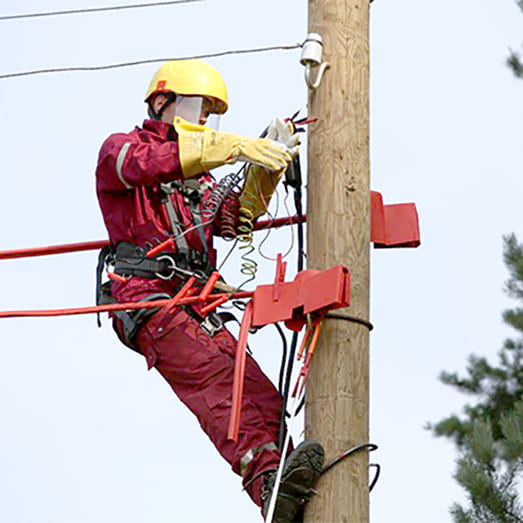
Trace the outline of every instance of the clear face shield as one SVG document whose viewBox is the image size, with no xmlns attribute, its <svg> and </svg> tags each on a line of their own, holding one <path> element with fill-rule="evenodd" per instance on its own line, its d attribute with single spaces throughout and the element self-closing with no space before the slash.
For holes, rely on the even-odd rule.
<svg viewBox="0 0 523 523">
<path fill-rule="evenodd" d="M 182 118 L 188 122 L 208 127 L 217 130 L 219 129 L 220 117 L 221 115 L 213 112 L 214 108 L 213 102 L 208 98 L 200 96 L 194 96 L 176 95 L 176 98 L 174 102 L 175 111 L 174 116 Z"/>
</svg>

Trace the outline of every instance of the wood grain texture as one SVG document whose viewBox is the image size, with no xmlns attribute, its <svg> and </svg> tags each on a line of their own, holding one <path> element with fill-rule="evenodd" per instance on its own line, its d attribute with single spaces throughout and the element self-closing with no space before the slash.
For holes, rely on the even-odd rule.
<svg viewBox="0 0 523 523">
<path fill-rule="evenodd" d="M 324 269 L 337 264 L 347 265 L 351 272 L 351 304 L 347 312 L 365 319 L 369 318 L 369 249 L 370 227 L 369 148 L 369 49 L 368 34 L 369 0 L 309 0 L 309 31 L 320 33 L 324 42 L 324 58 L 330 65 L 318 90 L 309 96 L 309 115 L 320 119 L 309 127 L 308 192 L 308 268 Z M 369 333 L 366 326 L 330 319 L 325 321 L 318 349 L 313 360 L 308 385 L 305 417 L 306 438 L 320 441 L 325 447 L 328 459 L 353 446 L 369 441 L 369 366 L 368 361 Z M 318 483 L 318 493 L 307 506 L 305 522 L 359 523 L 368 521 L 368 453 L 360 452 L 330 470 Z"/>
</svg>

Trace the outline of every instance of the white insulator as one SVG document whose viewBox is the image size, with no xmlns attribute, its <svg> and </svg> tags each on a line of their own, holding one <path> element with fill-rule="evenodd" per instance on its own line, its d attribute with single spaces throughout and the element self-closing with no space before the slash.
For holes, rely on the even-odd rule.
<svg viewBox="0 0 523 523">
<path fill-rule="evenodd" d="M 322 63 L 323 41 L 321 35 L 314 33 L 309 33 L 303 45 L 300 59 L 300 63 L 305 66 L 310 65 L 319 65 Z"/>
</svg>

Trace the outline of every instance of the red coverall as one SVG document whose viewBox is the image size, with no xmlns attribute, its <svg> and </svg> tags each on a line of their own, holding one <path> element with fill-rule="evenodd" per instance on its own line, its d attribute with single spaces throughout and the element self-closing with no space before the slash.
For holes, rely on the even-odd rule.
<svg viewBox="0 0 523 523">
<path fill-rule="evenodd" d="M 247 360 L 240 430 L 238 443 L 226 439 L 231 403 L 233 369 L 236 340 L 224 327 L 211 338 L 201 329 L 199 321 L 179 307 L 173 312 L 162 309 L 143 323 L 133 341 L 133 346 L 145 356 L 149 369 L 154 366 L 167 381 L 177 395 L 197 417 L 202 427 L 223 457 L 231 464 L 234 471 L 243 476 L 244 484 L 264 471 L 278 468 L 280 456 L 277 446 L 282 401 L 280 395 L 252 358 Z M 97 195 L 112 246 L 124 241 L 145 248 L 167 239 L 171 227 L 161 202 L 164 195 L 158 184 L 184 179 L 178 158 L 177 136 L 173 127 L 160 121 L 146 120 L 141 129 L 137 127 L 131 132 L 111 135 L 103 144 L 99 156 L 96 174 Z M 179 280 L 148 279 L 132 276 L 126 283 L 111 281 L 111 294 L 118 302 L 137 301 L 155 293 L 165 293 L 174 295 L 180 284 Z M 173 193 L 179 220 L 186 229 L 194 224 L 191 213 L 181 193 Z M 194 230 L 186 235 L 189 248 L 201 252 L 203 248 L 201 236 Z M 252 499 L 260 506 L 261 478 L 248 485 L 247 490 Z M 208 251 L 213 253 L 212 246 L 213 223 L 204 228 Z M 206 172 L 194 178 L 209 185 L 212 179 Z M 208 197 L 209 189 L 205 189 L 203 199 Z M 119 328 L 119 320 L 115 319 L 115 328 Z"/>
</svg>

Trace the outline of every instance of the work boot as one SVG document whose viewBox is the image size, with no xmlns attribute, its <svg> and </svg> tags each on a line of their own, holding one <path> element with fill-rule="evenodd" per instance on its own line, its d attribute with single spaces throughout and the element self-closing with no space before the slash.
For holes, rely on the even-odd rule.
<svg viewBox="0 0 523 523">
<path fill-rule="evenodd" d="M 294 523 L 302 520 L 297 518 L 301 508 L 310 498 L 313 492 L 312 488 L 320 476 L 324 459 L 324 449 L 320 444 L 314 441 L 304 441 L 292 452 L 285 461 L 280 485 L 277 495 L 275 509 L 273 514 L 272 523 Z M 269 508 L 277 472 L 272 470 L 266 477 L 266 481 L 262 492 L 263 514 L 266 518 Z"/>
</svg>

